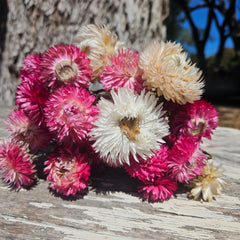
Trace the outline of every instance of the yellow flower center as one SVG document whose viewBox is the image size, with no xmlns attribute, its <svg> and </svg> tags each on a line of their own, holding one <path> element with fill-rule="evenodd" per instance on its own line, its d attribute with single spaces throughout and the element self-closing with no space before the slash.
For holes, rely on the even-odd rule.
<svg viewBox="0 0 240 240">
<path fill-rule="evenodd" d="M 139 123 L 137 118 L 129 118 L 125 117 L 120 121 L 119 125 L 122 132 L 130 141 L 135 141 L 137 140 L 137 136 L 140 132 L 140 130 Z"/>
</svg>

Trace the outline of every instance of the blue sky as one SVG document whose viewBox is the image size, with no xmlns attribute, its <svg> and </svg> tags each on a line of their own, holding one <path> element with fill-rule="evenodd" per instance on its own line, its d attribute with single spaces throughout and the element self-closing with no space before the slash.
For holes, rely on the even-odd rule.
<svg viewBox="0 0 240 240">
<path fill-rule="evenodd" d="M 208 57 L 216 53 L 218 48 L 219 42 L 219 36 L 217 28 L 215 23 L 214 21 L 211 27 L 210 36 L 211 36 L 206 45 L 205 49 L 205 53 L 206 57 Z M 203 8 L 203 9 L 196 10 L 192 15 L 195 23 L 198 28 L 200 28 L 204 29 L 206 26 L 207 16 L 208 12 L 207 8 Z M 233 43 L 231 39 L 232 38 L 228 38 L 226 42 L 225 47 L 233 47 Z M 191 52 L 195 52 L 195 49 L 193 48 L 183 44 L 183 45 L 187 51 Z M 181 25 L 185 28 L 190 28 L 190 26 L 187 20 Z M 223 21 L 223 18 L 220 13 L 216 12 L 220 21 Z M 196 1 L 191 1 L 193 6 L 202 1 L 198 1 L 194 0 Z M 237 0 L 237 6 L 239 6 L 240 5 L 240 1 Z M 237 14 L 238 19 L 240 16 L 239 10 Z"/>
</svg>

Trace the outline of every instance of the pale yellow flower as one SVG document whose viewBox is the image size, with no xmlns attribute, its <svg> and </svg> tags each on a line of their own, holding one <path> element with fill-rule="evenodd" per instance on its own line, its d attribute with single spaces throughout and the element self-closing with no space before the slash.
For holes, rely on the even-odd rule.
<svg viewBox="0 0 240 240">
<path fill-rule="evenodd" d="M 147 46 L 142 53 L 140 53 L 139 67 L 143 70 L 143 79 L 145 80 L 145 84 L 149 90 L 155 90 L 159 96 L 163 95 L 166 100 L 171 100 L 180 104 L 184 104 L 188 102 L 193 102 L 200 99 L 203 92 L 204 83 L 202 80 L 202 73 L 187 57 L 187 53 L 183 51 L 181 45 L 173 42 L 162 42 L 154 42 Z"/>
<path fill-rule="evenodd" d="M 102 71 L 104 66 L 108 65 L 110 63 L 109 56 L 113 55 L 113 54 L 117 53 L 118 49 L 122 47 L 123 43 L 117 41 L 117 35 L 112 35 L 112 34 L 107 26 L 101 26 L 90 24 L 91 25 L 84 26 L 80 28 L 75 38 L 75 44 L 83 51 L 87 54 L 87 56 L 91 61 L 90 66 L 93 70 L 93 81 L 97 79 L 100 75 Z"/>
<path fill-rule="evenodd" d="M 205 201 L 211 201 L 214 199 L 215 195 L 220 195 L 223 189 L 223 188 L 227 186 L 226 182 L 222 179 L 222 176 L 223 172 L 218 170 L 221 168 L 219 167 L 214 168 L 213 164 L 214 163 L 211 162 L 207 163 L 202 172 L 202 175 L 198 176 L 194 179 L 190 181 L 189 186 L 193 186 L 192 190 L 190 192 L 189 196 L 194 198 L 194 200 L 198 200 L 202 199 Z"/>
</svg>

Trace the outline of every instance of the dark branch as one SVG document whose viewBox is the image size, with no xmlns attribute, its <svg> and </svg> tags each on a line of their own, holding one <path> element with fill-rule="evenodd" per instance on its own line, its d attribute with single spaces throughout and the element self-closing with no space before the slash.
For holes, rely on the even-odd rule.
<svg viewBox="0 0 240 240">
<path fill-rule="evenodd" d="M 210 2 L 207 0 L 206 1 L 206 2 L 209 6 L 208 18 L 205 33 L 204 31 L 203 44 L 205 45 L 209 37 L 211 26 L 213 20 L 214 14 L 215 16 L 213 6 L 215 4 L 215 0 L 213 0 Z"/>
<path fill-rule="evenodd" d="M 196 6 L 195 6 L 188 9 L 192 12 L 199 9 L 206 7 L 207 7 L 209 6 L 205 3 L 201 3 L 203 4 L 200 4 Z"/>
</svg>

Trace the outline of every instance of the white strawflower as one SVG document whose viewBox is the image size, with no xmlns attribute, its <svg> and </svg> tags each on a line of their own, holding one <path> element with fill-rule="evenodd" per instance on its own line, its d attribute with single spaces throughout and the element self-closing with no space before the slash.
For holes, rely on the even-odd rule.
<svg viewBox="0 0 240 240">
<path fill-rule="evenodd" d="M 164 113 L 162 110 L 162 104 L 157 104 L 158 99 L 149 92 L 145 94 L 145 90 L 142 91 L 140 95 L 135 95 L 132 89 L 126 88 L 119 88 L 117 93 L 113 90 L 111 91 L 112 101 L 102 98 L 98 104 L 99 110 L 98 120 L 93 123 L 94 127 L 91 132 L 92 137 L 91 140 L 95 140 L 93 146 L 96 152 L 99 152 L 101 157 L 103 158 L 105 162 L 112 166 L 120 166 L 124 163 L 130 164 L 129 163 L 130 154 L 138 162 L 138 156 L 144 159 L 146 159 L 154 154 L 155 151 L 159 150 L 160 144 L 164 142 L 162 138 L 169 134 L 168 129 L 168 125 L 163 117 Z"/>
</svg>

